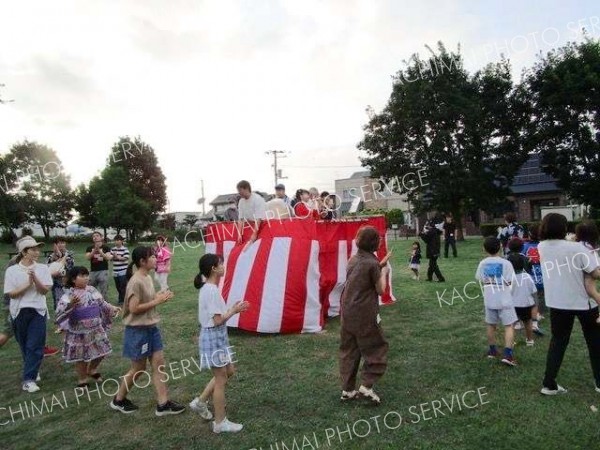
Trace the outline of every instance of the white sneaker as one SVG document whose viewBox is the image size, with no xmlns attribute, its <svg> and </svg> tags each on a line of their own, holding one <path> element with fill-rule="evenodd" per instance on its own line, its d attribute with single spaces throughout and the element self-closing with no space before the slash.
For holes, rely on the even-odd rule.
<svg viewBox="0 0 600 450">
<path fill-rule="evenodd" d="M 38 374 L 35 381 L 36 381 L 36 383 L 41 381 L 41 377 L 39 373 Z"/>
<path fill-rule="evenodd" d="M 38 385 L 33 381 L 31 381 L 24 383 L 22 386 L 23 391 L 25 391 L 29 393 L 33 393 L 39 391 L 40 389 Z"/>
<path fill-rule="evenodd" d="M 359 389 L 359 393 L 364 397 L 368 399 L 372 402 L 376 404 L 380 404 L 382 402 L 381 401 L 380 397 L 376 394 L 372 388 L 366 388 L 365 386 L 361 385 Z"/>
<path fill-rule="evenodd" d="M 358 393 L 356 390 L 348 391 L 344 391 L 343 389 L 340 399 L 343 401 L 354 399 L 357 397 Z"/>
<path fill-rule="evenodd" d="M 517 330 L 521 330 L 523 327 L 520 321 L 515 324 L 514 325 L 514 329 Z"/>
<path fill-rule="evenodd" d="M 534 346 L 534 340 L 530 340 L 526 339 L 526 345 L 529 346 Z"/>
<path fill-rule="evenodd" d="M 207 403 L 203 402 L 198 398 L 194 398 L 189 404 L 190 409 L 198 413 L 203 419 L 207 420 L 211 420 L 213 417 L 213 415 L 209 409 Z"/>
<path fill-rule="evenodd" d="M 557 385 L 557 389 L 556 390 L 552 390 L 548 388 L 544 387 L 540 391 L 542 395 L 552 396 L 560 394 L 566 394 L 568 390 L 559 385 Z M 596 389 L 599 393 L 600 391 L 599 392 L 597 387 Z"/>
<path fill-rule="evenodd" d="M 243 425 L 241 424 L 234 423 L 225 418 L 223 421 L 217 424 L 215 421 L 212 422 L 213 426 L 213 432 L 218 434 L 224 432 L 233 432 L 233 433 L 241 431 L 243 429 Z"/>
</svg>

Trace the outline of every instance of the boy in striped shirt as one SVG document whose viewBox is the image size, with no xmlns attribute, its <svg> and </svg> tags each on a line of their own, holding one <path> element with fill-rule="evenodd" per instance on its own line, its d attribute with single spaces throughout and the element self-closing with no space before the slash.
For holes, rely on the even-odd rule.
<svg viewBox="0 0 600 450">
<path fill-rule="evenodd" d="M 116 288 L 118 292 L 118 304 L 123 306 L 127 284 L 127 280 L 126 273 L 129 262 L 129 258 L 130 256 L 129 251 L 123 244 L 124 240 L 122 236 L 118 235 L 114 238 L 115 245 L 111 250 L 113 257 L 113 275 Z"/>
</svg>

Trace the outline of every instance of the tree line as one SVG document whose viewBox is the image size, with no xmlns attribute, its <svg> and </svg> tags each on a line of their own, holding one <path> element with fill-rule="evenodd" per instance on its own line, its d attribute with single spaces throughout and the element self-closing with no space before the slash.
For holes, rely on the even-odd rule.
<svg viewBox="0 0 600 450">
<path fill-rule="evenodd" d="M 426 169 L 428 186 L 407 194 L 415 212 L 440 211 L 452 214 L 459 227 L 466 214 L 480 209 L 492 213 L 509 206 L 506 201 L 514 176 L 531 153 L 540 153 L 543 171 L 557 178 L 557 185 L 575 202 L 600 209 L 600 198 L 597 194 L 600 185 L 600 42 L 589 38 L 579 43 L 571 43 L 540 56 L 533 66 L 524 70 L 519 83 L 513 83 L 510 62 L 504 58 L 473 73 L 466 71 L 460 49 L 451 52 L 440 42 L 435 50 L 427 47 L 429 54 L 425 59 L 415 53 L 394 76 L 392 91 L 386 106 L 379 113 L 368 107 L 369 120 L 364 127 L 364 137 L 357 147 L 365 153 L 361 160 L 375 178 L 391 179 L 416 169 Z"/>
<path fill-rule="evenodd" d="M 123 231 L 133 241 L 139 233 L 150 228 L 165 208 L 167 201 L 165 177 L 159 165 L 153 148 L 138 137 L 132 138 L 126 136 L 120 138 L 111 148 L 101 175 L 93 177 L 88 184 L 81 184 L 73 190 L 70 185 L 70 177 L 65 171 L 61 161 L 54 150 L 42 144 L 27 140 L 14 144 L 6 155 L 0 155 L 0 225 L 6 234 L 12 234 L 12 229 L 30 223 L 38 223 L 47 239 L 52 228 L 65 228 L 77 212 L 79 225 L 92 228 L 114 228 L 119 232 Z"/>
</svg>

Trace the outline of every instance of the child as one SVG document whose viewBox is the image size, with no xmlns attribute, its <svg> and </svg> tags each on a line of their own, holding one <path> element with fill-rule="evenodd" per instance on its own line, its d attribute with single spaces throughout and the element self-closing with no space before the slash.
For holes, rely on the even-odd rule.
<svg viewBox="0 0 600 450">
<path fill-rule="evenodd" d="M 590 252 L 590 259 L 594 258 L 598 259 L 597 248 L 598 250 L 599 235 L 598 228 L 594 222 L 586 220 L 580 223 L 576 227 L 576 240 L 584 245 Z M 585 288 L 588 295 L 595 300 L 600 307 L 600 294 L 597 289 L 595 280 L 587 274 L 584 274 L 584 280 Z M 600 324 L 600 317 L 595 321 Z"/>
<path fill-rule="evenodd" d="M 54 267 L 60 266 L 59 270 L 51 273 L 53 280 L 52 294 L 54 310 L 56 310 L 58 302 L 62 297 L 64 289 L 64 277 L 75 265 L 73 253 L 66 248 L 66 241 L 64 237 L 59 236 L 54 239 L 54 250 L 52 254 L 48 256 L 47 263 L 50 267 L 54 263 L 60 263 Z"/>
<path fill-rule="evenodd" d="M 152 279 L 148 273 L 156 267 L 156 256 L 151 247 L 136 247 L 131 254 L 132 261 L 129 265 L 127 271 L 128 282 L 123 310 L 123 322 L 125 326 L 123 345 L 123 356 L 132 360 L 131 368 L 125 375 L 117 393 L 109 405 L 113 409 L 126 414 L 135 412 L 139 408 L 126 398 L 135 380 L 145 372 L 147 360 L 150 360 L 154 376 L 152 378 L 158 400 L 155 415 L 160 416 L 182 413 L 186 408 L 168 399 L 168 392 L 165 379 L 158 375 L 165 364 L 161 335 L 157 325 L 160 319 L 155 307 L 168 301 L 173 297 L 173 293 L 169 291 L 163 291 L 156 293 Z M 134 264 L 138 270 L 133 274 L 133 268 Z"/>
<path fill-rule="evenodd" d="M 415 241 L 412 245 L 411 255 L 409 262 L 409 267 L 414 274 L 412 278 L 414 280 L 420 280 L 419 273 L 421 254 L 420 243 Z"/>
<path fill-rule="evenodd" d="M 355 239 L 359 251 L 348 261 L 346 281 L 341 300 L 341 326 L 339 367 L 342 386 L 341 400 L 345 401 L 361 396 L 378 405 L 381 401 L 373 389 L 373 385 L 384 375 L 387 365 L 388 345 L 380 325 L 379 306 L 379 295 L 384 294 L 389 267 L 386 265 L 392 253 L 385 256 L 380 263 L 374 253 L 379 248 L 380 240 L 379 232 L 373 227 L 366 226 L 359 229 Z M 364 359 L 361 384 L 358 391 L 355 390 L 357 374 L 361 358 Z"/>
<path fill-rule="evenodd" d="M 194 281 L 194 286 L 199 290 L 199 320 L 201 328 L 199 341 L 201 368 L 210 367 L 213 373 L 213 377 L 200 396 L 194 399 L 189 405 L 192 410 L 199 412 L 202 418 L 210 420 L 212 415 L 207 406 L 208 399 L 212 397 L 215 410 L 215 420 L 212 424 L 213 433 L 230 432 L 240 432 L 244 425 L 231 422 L 225 417 L 225 386 L 229 377 L 233 375 L 235 371 L 234 365 L 231 359 L 226 322 L 233 316 L 248 309 L 249 305 L 246 301 L 236 302 L 229 310 L 218 289 L 219 282 L 224 273 L 224 267 L 222 257 L 207 253 L 200 258 L 199 265 L 199 272 Z"/>
<path fill-rule="evenodd" d="M 56 313 L 56 322 L 65 333 L 63 355 L 67 363 L 75 363 L 78 380 L 78 387 L 88 387 L 90 378 L 98 383 L 102 381 L 101 374 L 97 372 L 98 367 L 104 357 L 113 352 L 106 332 L 110 327 L 114 316 L 118 315 L 121 309 L 108 304 L 97 289 L 89 285 L 89 272 L 85 267 L 75 266 L 68 272 L 65 285 L 66 288 L 57 306 Z"/>
<path fill-rule="evenodd" d="M 46 337 L 46 325 L 48 314 L 47 302 L 45 296 L 52 286 L 52 278 L 47 265 L 38 263 L 40 255 L 40 247 L 45 244 L 36 242 L 32 236 L 26 236 L 17 242 L 18 257 L 15 264 L 8 268 L 5 273 L 4 284 L 4 293 L 9 295 L 10 300 L 9 309 L 13 325 L 14 335 L 20 347 L 23 360 L 22 389 L 30 394 L 41 390 L 36 383 L 44 354 L 44 349 Z"/>
<path fill-rule="evenodd" d="M 526 235 L 524 227 L 517 223 L 516 215 L 512 212 L 507 212 L 504 216 L 506 227 L 500 227 L 499 229 L 497 238 L 501 241 L 502 246 L 504 250 L 505 255 L 508 251 L 508 243 L 513 237 L 517 237 L 521 239 Z"/>
<path fill-rule="evenodd" d="M 127 280 L 126 273 L 130 255 L 128 249 L 123 244 L 124 240 L 122 236 L 118 235 L 114 238 L 115 245 L 111 250 L 113 257 L 113 275 L 118 295 L 118 304 L 123 306 L 127 284 Z"/>
<path fill-rule="evenodd" d="M 154 250 L 156 258 L 156 263 L 155 278 L 160 287 L 160 291 L 166 291 L 169 289 L 168 282 L 168 276 L 171 270 L 171 252 L 168 247 L 165 236 L 158 236 Z"/>
<path fill-rule="evenodd" d="M 513 356 L 513 346 L 514 334 L 513 325 L 518 319 L 513 305 L 510 287 L 514 272 L 511 264 L 505 259 L 500 257 L 501 245 L 500 240 L 494 237 L 486 237 L 483 246 L 488 256 L 480 262 L 476 272 L 475 277 L 483 286 L 485 310 L 485 319 L 487 326 L 487 335 L 489 347 L 487 358 L 497 358 L 497 352 L 495 338 L 496 327 L 500 321 L 505 328 L 504 347 L 504 355 L 501 361 L 507 365 L 516 366 L 517 364 Z"/>
<path fill-rule="evenodd" d="M 512 298 L 517 318 L 522 321 L 525 327 L 526 339 L 526 346 L 534 346 L 532 320 L 532 311 L 535 305 L 535 299 L 537 295 L 537 290 L 534 282 L 531 276 L 525 271 L 527 260 L 525 256 L 517 252 L 511 251 L 507 257 L 507 259 L 512 265 L 515 275 L 514 282 L 512 288 Z M 509 242 L 510 247 L 513 241 Z"/>
<path fill-rule="evenodd" d="M 510 239 L 507 245 L 508 252 L 506 256 L 507 260 L 509 260 L 514 267 L 514 261 L 521 261 L 518 263 L 523 265 L 526 272 L 530 271 L 528 260 L 523 253 L 524 243 L 520 238 L 516 237 Z M 542 337 L 544 335 L 543 331 L 539 328 L 538 319 L 538 310 L 534 303 L 531 313 L 532 323 L 532 329 L 535 334 Z M 521 329 L 520 321 L 514 326 L 515 330 Z"/>
<path fill-rule="evenodd" d="M 531 226 L 529 240 L 524 242 L 523 252 L 527 258 L 528 262 L 528 269 L 526 269 L 533 279 L 538 292 L 538 304 L 534 308 L 532 312 L 533 318 L 540 322 L 543 318 L 542 314 L 544 311 L 544 287 L 542 274 L 542 270 L 538 248 L 539 242 L 539 236 L 540 224 L 536 223 Z"/>
<path fill-rule="evenodd" d="M 318 208 L 313 208 L 311 201 L 311 195 L 308 190 L 302 189 L 298 189 L 296 192 L 295 199 L 296 201 L 293 208 L 295 217 L 302 219 L 312 218 L 316 220 L 320 218 Z"/>
</svg>

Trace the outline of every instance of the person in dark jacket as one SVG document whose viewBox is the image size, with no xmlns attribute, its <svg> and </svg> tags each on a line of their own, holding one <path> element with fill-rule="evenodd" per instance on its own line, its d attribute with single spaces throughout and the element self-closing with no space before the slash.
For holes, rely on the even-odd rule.
<svg viewBox="0 0 600 450">
<path fill-rule="evenodd" d="M 443 225 L 445 245 L 444 246 L 444 257 L 448 259 L 449 247 L 453 247 L 452 248 L 453 257 L 457 258 L 456 239 L 456 224 L 451 216 L 447 216 Z"/>
<path fill-rule="evenodd" d="M 440 255 L 441 243 L 441 237 L 443 224 L 441 223 L 437 224 L 435 220 L 430 220 L 424 227 L 423 231 L 420 234 L 421 239 L 426 243 L 426 257 L 429 261 L 429 264 L 427 274 L 427 281 L 433 281 L 433 274 L 435 273 L 438 282 L 444 282 L 445 280 L 438 266 L 437 261 Z"/>
</svg>

